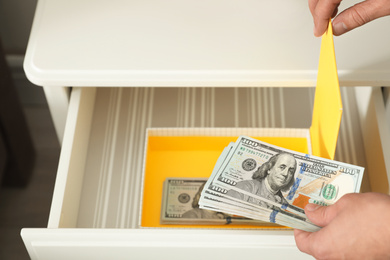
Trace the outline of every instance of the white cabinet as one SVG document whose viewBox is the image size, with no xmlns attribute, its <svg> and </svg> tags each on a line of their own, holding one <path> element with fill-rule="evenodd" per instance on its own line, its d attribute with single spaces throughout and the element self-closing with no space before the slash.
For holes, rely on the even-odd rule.
<svg viewBox="0 0 390 260">
<path fill-rule="evenodd" d="M 291 231 L 148 228 L 140 228 L 141 186 L 145 131 L 146 127 L 192 127 L 305 128 L 310 126 L 319 50 L 320 40 L 312 36 L 312 20 L 305 1 L 224 1 L 216 0 L 204 2 L 183 0 L 155 1 L 81 1 L 39 0 L 25 61 L 25 70 L 31 82 L 44 87 L 62 144 L 62 148 L 48 226 L 44 228 L 22 230 L 22 237 L 32 259 L 147 259 L 162 258 L 179 259 L 256 257 L 302 259 L 310 257 L 298 251 Z M 390 55 L 390 35 L 382 35 L 382 28 L 388 28 L 389 20 L 384 19 L 340 38 L 335 38 L 335 44 L 344 109 L 335 159 L 367 167 L 361 191 L 388 192 L 389 131 L 385 104 L 380 86 L 390 86 L 390 61 L 382 58 Z"/>
</svg>

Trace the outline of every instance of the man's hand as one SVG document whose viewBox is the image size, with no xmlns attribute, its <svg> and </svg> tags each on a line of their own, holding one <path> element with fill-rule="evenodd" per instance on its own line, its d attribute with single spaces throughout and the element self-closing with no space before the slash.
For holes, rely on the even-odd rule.
<svg viewBox="0 0 390 260">
<path fill-rule="evenodd" d="M 301 251 L 311 255 L 318 259 L 390 259 L 390 196 L 385 194 L 375 193 L 363 193 L 361 194 L 348 194 L 344 196 L 338 201 L 334 205 L 323 207 L 313 204 L 308 204 L 305 209 L 306 216 L 315 224 L 324 227 L 320 230 L 312 233 L 294 229 L 294 233 L 297 246 Z"/>
<path fill-rule="evenodd" d="M 385 16 L 390 15 L 390 0 L 367 0 L 350 7 L 337 15 L 338 8 L 342 0 L 309 0 L 309 6 L 314 22 L 314 35 L 318 37 L 322 35 L 326 31 L 329 21 L 329 19 L 335 17 L 333 21 L 333 34 L 337 36 L 345 33 L 355 28 L 363 25 L 375 19 Z"/>
</svg>

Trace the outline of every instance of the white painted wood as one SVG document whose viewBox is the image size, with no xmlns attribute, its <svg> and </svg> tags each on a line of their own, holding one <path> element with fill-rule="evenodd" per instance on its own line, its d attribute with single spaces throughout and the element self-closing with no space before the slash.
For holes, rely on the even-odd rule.
<svg viewBox="0 0 390 260">
<path fill-rule="evenodd" d="M 60 157 L 57 175 L 49 219 L 48 228 L 69 227 L 73 227 L 76 225 L 78 213 L 80 196 L 84 173 L 84 169 L 85 165 L 88 148 L 90 128 L 94 105 L 96 88 L 90 88 L 84 89 L 80 88 L 73 88 L 68 114 L 63 144 Z"/>
<path fill-rule="evenodd" d="M 54 126 L 56 131 L 59 142 L 61 145 L 63 140 L 67 114 L 69 105 L 70 91 L 69 87 L 50 87 L 44 86 L 43 88 L 48 104 L 49 108 L 53 121 Z"/>
<path fill-rule="evenodd" d="M 360 119 L 360 123 L 363 135 L 363 140 L 370 178 L 371 189 L 378 192 L 389 193 L 390 167 L 390 140 L 389 123 L 386 119 L 386 112 L 382 93 L 380 88 L 368 87 L 356 87 L 355 91 Z"/>
<path fill-rule="evenodd" d="M 61 230 L 55 229 L 22 229 L 22 236 L 32 260 L 93 259 L 98 260 L 103 259 L 182 259 L 194 260 L 203 259 L 248 259 L 252 258 L 267 259 L 314 259 L 301 252 L 296 248 L 292 231 L 273 232 L 246 230 L 215 230 L 211 232 L 206 230 L 168 229 L 85 229 L 65 229 Z"/>
<path fill-rule="evenodd" d="M 298 0 L 283 0 L 263 1 L 253 0 L 239 1 L 213 0 L 205 2 L 185 0 L 168 0 L 163 2 L 156 0 L 137 1 L 119 0 L 107 1 L 85 0 L 39 0 L 26 55 L 25 73 L 34 84 L 45 86 L 221 86 L 269 86 L 273 87 L 290 86 L 315 86 L 320 45 L 320 39 L 313 36 L 313 21 L 306 1 Z M 390 48 L 390 34 L 386 33 L 390 25 L 390 18 L 381 18 L 343 36 L 335 38 L 335 47 L 341 86 L 368 85 L 373 86 L 390 85 Z M 354 0 L 344 0 L 339 9 L 355 4 Z"/>
<path fill-rule="evenodd" d="M 387 177 L 390 181 L 390 121 L 387 120 L 386 113 L 386 109 L 384 101 L 384 97 L 381 88 L 374 88 L 373 91 L 372 103 L 374 104 L 375 108 L 375 114 L 377 118 L 378 129 L 380 138 L 380 143 L 381 143 L 384 162 L 387 172 Z"/>
<path fill-rule="evenodd" d="M 390 132 L 390 89 L 389 87 L 385 87 L 383 92 L 384 96 L 385 104 L 385 110 L 386 122 L 388 126 Z"/>
</svg>

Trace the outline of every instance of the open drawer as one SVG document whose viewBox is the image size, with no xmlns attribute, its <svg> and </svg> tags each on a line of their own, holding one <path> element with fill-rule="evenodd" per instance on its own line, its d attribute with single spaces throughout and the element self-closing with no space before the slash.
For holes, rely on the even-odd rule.
<svg viewBox="0 0 390 260">
<path fill-rule="evenodd" d="M 292 230 L 227 229 L 139 228 L 143 164 L 146 127 L 194 127 L 305 128 L 310 125 L 314 89 L 308 88 L 116 88 L 95 88 L 89 87 L 72 89 L 65 132 L 49 220 L 48 228 L 22 230 L 23 240 L 32 259 L 184 259 L 215 258 L 232 259 L 255 256 L 278 258 L 301 259 L 310 258 L 296 248 Z M 366 167 L 361 191 L 373 191 L 388 192 L 388 177 L 386 169 L 386 150 L 377 148 L 387 147 L 388 133 L 384 121 L 384 108 L 380 88 L 341 88 L 344 108 L 335 160 L 341 161 Z M 359 122 L 370 127 L 361 128 Z M 356 104 L 359 99 L 359 111 Z"/>
</svg>

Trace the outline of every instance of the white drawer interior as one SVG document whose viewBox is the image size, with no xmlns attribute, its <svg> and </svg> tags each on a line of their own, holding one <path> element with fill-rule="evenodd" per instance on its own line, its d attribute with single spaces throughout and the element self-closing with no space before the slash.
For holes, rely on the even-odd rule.
<svg viewBox="0 0 390 260">
<path fill-rule="evenodd" d="M 137 229 L 139 221 L 145 134 L 146 127 L 207 127 L 306 128 L 310 127 L 314 92 L 314 88 L 77 88 L 73 89 L 51 211 L 48 228 L 123 228 Z M 354 91 L 352 88 L 341 88 L 344 108 L 335 160 L 341 161 L 366 167 L 367 163 Z M 362 185 L 362 191 L 376 190 L 370 183 L 370 175 L 367 168 Z"/>
</svg>

